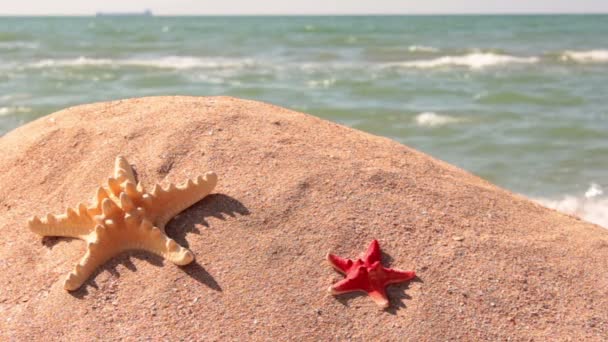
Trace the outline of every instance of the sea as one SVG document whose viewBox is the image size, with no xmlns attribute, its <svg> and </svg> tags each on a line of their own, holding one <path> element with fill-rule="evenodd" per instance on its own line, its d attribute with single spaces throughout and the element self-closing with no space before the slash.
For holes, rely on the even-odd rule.
<svg viewBox="0 0 608 342">
<path fill-rule="evenodd" d="M 608 15 L 584 15 L 462 16 L 381 16 L 159 17 L 155 16 L 49 17 L 0 17 L 0 136 L 27 122 L 72 105 L 151 95 L 228 95 L 273 103 L 395 140 L 456 165 L 505 188 L 544 204 L 608 228 Z"/>
</svg>

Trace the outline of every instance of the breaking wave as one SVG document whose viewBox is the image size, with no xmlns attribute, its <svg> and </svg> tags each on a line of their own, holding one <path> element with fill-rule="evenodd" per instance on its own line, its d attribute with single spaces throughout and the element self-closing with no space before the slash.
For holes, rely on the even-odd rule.
<svg viewBox="0 0 608 342">
<path fill-rule="evenodd" d="M 461 67 L 467 67 L 471 69 L 480 69 L 493 66 L 511 64 L 531 64 L 539 61 L 539 57 L 517 57 L 508 55 L 504 55 L 492 53 L 472 53 L 467 55 L 457 56 L 446 56 L 425 60 L 416 60 L 397 63 L 391 63 L 391 66 L 407 67 L 412 68 L 422 68 L 426 69 L 431 68 L 437 68 L 454 66 Z"/>
<path fill-rule="evenodd" d="M 253 65 L 255 63 L 250 59 L 209 58 L 172 56 L 150 59 L 114 59 L 90 58 L 81 56 L 73 59 L 46 59 L 30 64 L 29 67 L 34 68 L 65 67 L 100 66 L 120 67 L 124 66 L 166 69 L 237 69 Z"/>
<path fill-rule="evenodd" d="M 7 42 L 0 42 L 0 49 L 10 50 L 21 49 L 36 49 L 39 47 L 39 43 L 35 42 L 14 41 L 10 42 L 11 41 Z"/>
<path fill-rule="evenodd" d="M 439 50 L 438 48 L 430 47 L 431 46 L 416 45 L 412 45 L 408 47 L 408 51 L 413 52 L 438 52 Z"/>
<path fill-rule="evenodd" d="M 567 195 L 557 199 L 535 198 L 536 202 L 549 208 L 557 210 L 567 214 L 574 215 L 592 223 L 608 228 L 608 196 L 605 195 L 602 187 L 597 184 L 592 183 L 585 193 L 585 194 L 577 196 L 571 195 Z"/>
<path fill-rule="evenodd" d="M 565 51 L 560 55 L 560 59 L 564 61 L 572 61 L 582 63 L 604 63 L 608 62 L 608 50 L 590 50 L 586 51 Z"/>
<path fill-rule="evenodd" d="M 566 51 L 551 55 L 521 57 L 493 52 L 476 52 L 460 55 L 449 55 L 426 59 L 419 59 L 397 62 L 382 63 L 374 65 L 367 62 L 340 61 L 332 63 L 306 62 L 286 63 L 280 64 L 259 61 L 249 58 L 176 56 L 169 56 L 153 58 L 127 58 L 121 59 L 80 57 L 63 59 L 45 59 L 27 64 L 26 68 L 38 69 L 49 68 L 69 68 L 98 67 L 117 68 L 126 67 L 182 70 L 195 69 L 224 69 L 239 70 L 251 67 L 262 67 L 280 70 L 286 68 L 294 68 L 307 71 L 324 70 L 341 70 L 356 69 L 373 66 L 381 69 L 390 68 L 435 69 L 457 67 L 478 70 L 491 67 L 520 64 L 533 64 L 545 59 L 549 61 L 557 59 L 563 62 L 590 63 L 608 63 L 608 50 L 592 50 L 588 51 Z M 412 52 L 435 53 L 440 49 L 428 46 L 412 45 L 407 48 Z"/>
<path fill-rule="evenodd" d="M 436 113 L 432 112 L 424 112 L 415 116 L 414 120 L 417 125 L 424 127 L 435 127 L 453 123 L 461 122 L 462 120 L 457 118 L 445 115 L 440 115 Z"/>
<path fill-rule="evenodd" d="M 28 107 L 22 106 L 19 106 L 15 107 L 0 107 L 0 116 L 4 116 L 16 113 L 26 113 L 31 112 L 32 109 Z"/>
</svg>

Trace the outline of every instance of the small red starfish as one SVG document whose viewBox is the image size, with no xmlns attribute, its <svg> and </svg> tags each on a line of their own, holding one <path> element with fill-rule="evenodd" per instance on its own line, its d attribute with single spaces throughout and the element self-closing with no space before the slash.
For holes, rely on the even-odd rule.
<svg viewBox="0 0 608 342">
<path fill-rule="evenodd" d="M 345 275 L 345 279 L 329 287 L 329 292 L 334 295 L 357 291 L 364 291 L 381 307 L 386 309 L 389 305 L 389 301 L 386 292 L 385 287 L 391 284 L 408 281 L 416 277 L 415 271 L 404 271 L 385 267 L 381 265 L 381 253 L 378 241 L 373 240 L 363 258 L 355 260 L 345 259 L 332 254 L 328 254 L 327 259 L 337 271 Z"/>
</svg>

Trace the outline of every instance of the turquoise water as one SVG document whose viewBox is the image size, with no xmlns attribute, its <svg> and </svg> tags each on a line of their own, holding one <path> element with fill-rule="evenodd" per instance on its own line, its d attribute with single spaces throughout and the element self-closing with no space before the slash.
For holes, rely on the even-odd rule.
<svg viewBox="0 0 608 342">
<path fill-rule="evenodd" d="M 404 17 L 164 17 L 0 18 L 0 135 L 35 118 L 71 105 L 130 97 L 166 94 L 203 95 L 229 95 L 265 101 L 306 112 L 399 141 L 464 168 L 513 191 L 562 205 L 569 194 L 577 206 L 593 197 L 594 202 L 606 200 L 601 188 L 608 186 L 608 16 L 588 16 L 436 16 Z M 594 188 L 597 194 L 586 199 L 583 193 Z"/>
</svg>

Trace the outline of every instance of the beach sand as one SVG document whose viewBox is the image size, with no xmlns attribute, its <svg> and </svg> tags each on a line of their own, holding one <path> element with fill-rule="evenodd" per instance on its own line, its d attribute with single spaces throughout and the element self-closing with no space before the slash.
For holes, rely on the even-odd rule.
<svg viewBox="0 0 608 342">
<path fill-rule="evenodd" d="M 0 232 L 0 340 L 90 340 L 94 339 L 159 340 L 438 340 L 601 340 L 608 336 L 608 230 L 546 208 L 497 187 L 469 173 L 397 143 L 306 115 L 263 103 L 224 97 L 154 97 L 77 106 L 52 114 L 18 128 L 0 138 Z M 216 191 L 168 223 L 167 234 L 193 251 L 197 259 L 190 266 L 178 267 L 146 252 L 128 252 L 108 262 L 79 290 L 70 294 L 63 289 L 63 279 L 85 252 L 82 240 L 40 238 L 27 229 L 28 217 L 59 212 L 93 197 L 95 190 L 112 172 L 114 158 L 121 153 L 132 163 L 145 186 L 182 182 L 212 169 L 220 176 Z M 390 308 L 383 312 L 365 295 L 330 296 L 326 288 L 342 278 L 324 259 L 328 251 L 351 259 L 364 252 L 371 239 L 379 239 L 387 266 L 416 271 L 418 280 L 389 288 Z"/>
</svg>

